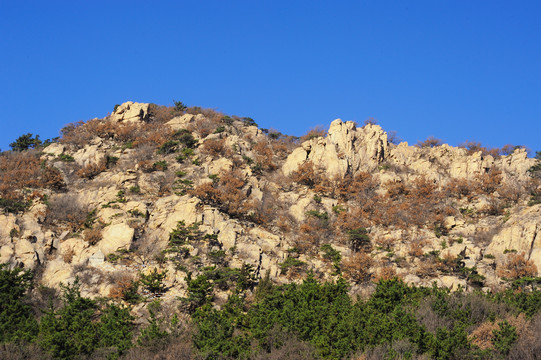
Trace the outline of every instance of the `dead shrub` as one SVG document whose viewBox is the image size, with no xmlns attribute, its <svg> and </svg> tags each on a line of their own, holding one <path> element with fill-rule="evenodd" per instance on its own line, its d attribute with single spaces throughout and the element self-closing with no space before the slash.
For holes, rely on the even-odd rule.
<svg viewBox="0 0 541 360">
<path fill-rule="evenodd" d="M 172 119 L 175 115 L 174 111 L 174 107 L 170 106 L 171 107 L 161 105 L 153 104 L 149 104 L 149 122 L 155 124 L 163 124 L 167 122 Z"/>
<path fill-rule="evenodd" d="M 370 268 L 373 266 L 374 262 L 373 258 L 368 254 L 364 252 L 358 252 L 343 261 L 343 265 L 342 269 L 345 277 L 356 283 L 360 284 L 365 283 L 371 280 L 372 272 L 371 274 Z"/>
<path fill-rule="evenodd" d="M 375 239 L 375 241 L 376 245 L 384 250 L 389 251 L 391 250 L 393 246 L 396 241 L 396 239 L 390 237 L 382 236 L 384 237 L 379 237 Z"/>
<path fill-rule="evenodd" d="M 423 249 L 423 244 L 420 242 L 415 241 L 415 242 L 410 243 L 410 247 L 408 251 L 408 255 L 413 257 L 417 257 L 417 258 L 421 257 L 424 253 L 422 247 Z"/>
<path fill-rule="evenodd" d="M 427 259 L 422 259 L 422 261 L 417 265 L 416 272 L 417 275 L 422 278 L 430 278 L 435 276 L 440 269 L 440 265 L 439 261 L 436 260 L 438 259 L 430 258 L 425 258 Z"/>
<path fill-rule="evenodd" d="M 301 143 L 312 139 L 326 136 L 327 133 L 324 127 L 320 125 L 310 129 L 305 135 L 301 136 L 300 141 Z"/>
<path fill-rule="evenodd" d="M 470 180 L 463 178 L 458 179 L 454 179 L 450 181 L 446 184 L 444 188 L 444 192 L 447 196 L 452 197 L 458 199 L 465 197 L 470 201 L 472 200 L 475 189 L 475 185 Z"/>
<path fill-rule="evenodd" d="M 476 182 L 476 189 L 477 193 L 489 195 L 493 194 L 499 187 L 501 183 L 502 179 L 501 171 L 496 169 L 492 168 L 487 173 L 478 175 L 475 178 Z"/>
<path fill-rule="evenodd" d="M 61 137 L 60 142 L 64 144 L 69 144 L 74 146 L 77 148 L 81 148 L 88 144 L 96 135 L 90 130 L 90 126 L 86 126 L 86 125 L 82 120 L 77 122 L 71 123 L 64 126 L 61 130 Z"/>
<path fill-rule="evenodd" d="M 162 145 L 172 137 L 174 132 L 168 128 L 164 128 L 163 126 L 157 126 L 151 123 L 147 123 L 139 128 L 139 131 L 136 139 L 133 143 L 134 147 L 148 146 L 153 147 L 151 148 L 156 149 Z"/>
<path fill-rule="evenodd" d="M 333 186 L 329 186 L 331 190 L 329 194 L 333 197 L 348 200 L 355 200 L 362 202 L 375 195 L 375 191 L 378 185 L 370 173 L 361 171 L 354 175 L 348 174 L 342 178 L 335 178 L 333 182 Z"/>
<path fill-rule="evenodd" d="M 122 273 L 120 276 L 114 279 L 114 283 L 113 287 L 109 290 L 109 297 L 114 299 L 121 300 L 126 300 L 126 295 L 131 292 L 132 292 L 137 281 L 130 274 L 126 273 Z"/>
<path fill-rule="evenodd" d="M 308 216 L 304 223 L 299 226 L 298 236 L 295 238 L 294 243 L 301 253 L 315 254 L 319 249 L 321 244 L 332 236 L 332 230 L 329 225 L 328 219 L 323 219 L 313 216 Z"/>
<path fill-rule="evenodd" d="M 203 142 L 201 149 L 201 153 L 205 155 L 210 156 L 213 158 L 216 158 L 224 156 L 231 156 L 230 150 L 226 148 L 225 144 L 226 138 L 222 138 L 220 139 L 209 139 Z"/>
<path fill-rule="evenodd" d="M 62 189 L 65 185 L 62 173 L 57 169 L 48 165 L 39 159 L 39 152 L 35 150 L 29 150 L 21 152 L 5 152 L 0 155 L 0 198 L 15 200 L 24 200 L 24 195 L 21 191 L 26 188 L 48 188 L 56 190 Z"/>
<path fill-rule="evenodd" d="M 377 281 L 386 280 L 390 280 L 394 278 L 397 278 L 397 274 L 396 269 L 392 266 L 390 264 L 379 269 L 375 277 L 376 282 Z"/>
<path fill-rule="evenodd" d="M 72 264 L 71 263 L 75 254 L 75 249 L 74 251 L 73 247 L 67 248 L 63 255 L 63 261 L 68 264 Z"/>
<path fill-rule="evenodd" d="M 291 173 L 291 177 L 292 181 L 296 182 L 302 185 L 308 186 L 309 188 L 313 188 L 316 184 L 320 184 L 322 181 L 322 177 L 320 173 L 316 171 L 312 162 L 308 161 L 300 165 L 299 165 L 298 169 Z"/>
<path fill-rule="evenodd" d="M 270 171 L 275 170 L 277 166 L 273 161 L 273 151 L 266 141 L 262 140 L 253 145 L 253 150 L 255 154 L 255 160 L 256 164 L 260 164 L 264 171 Z"/>
<path fill-rule="evenodd" d="M 417 146 L 421 148 L 430 148 L 438 146 L 441 146 L 443 143 L 444 142 L 440 139 L 438 139 L 433 136 L 429 136 L 428 138 L 423 141 L 418 141 Z"/>
<path fill-rule="evenodd" d="M 94 245 L 98 243 L 102 238 L 101 227 L 97 226 L 93 228 L 85 230 L 84 233 L 84 240 L 90 244 L 90 245 Z"/>
<path fill-rule="evenodd" d="M 87 165 L 78 170 L 76 174 L 80 177 L 86 179 L 90 180 L 92 179 L 101 173 L 107 170 L 106 162 L 107 161 L 103 160 L 96 163 L 90 163 Z"/>
<path fill-rule="evenodd" d="M 507 358 L 513 360 L 534 360 L 539 359 L 539 354 L 541 354 L 541 343 L 539 340 L 539 335 L 541 332 L 541 313 L 539 313 L 533 317 L 519 336 L 518 340 L 514 344 Z"/>
<path fill-rule="evenodd" d="M 508 279 L 512 280 L 517 279 L 528 276 L 532 277 L 537 275 L 538 270 L 534 262 L 530 260 L 526 260 L 524 253 L 517 254 L 513 253 L 508 253 L 504 261 L 498 264 L 496 271 L 499 277 Z"/>
<path fill-rule="evenodd" d="M 458 146 L 466 149 L 469 156 L 480 151 L 481 152 L 483 156 L 492 156 L 496 158 L 500 157 L 501 150 L 497 148 L 488 148 L 482 145 L 480 142 L 468 140 L 464 142 L 458 145 Z"/>
<path fill-rule="evenodd" d="M 502 226 L 493 226 L 495 227 L 485 228 L 478 228 L 472 239 L 477 246 L 485 247 L 486 246 L 490 243 L 495 235 L 500 231 L 501 227 Z"/>
<path fill-rule="evenodd" d="M 31 343 L 17 342 L 10 343 L 4 343 L 0 345 L 0 359 L 7 360 L 52 360 L 53 358 L 35 342 Z"/>
<path fill-rule="evenodd" d="M 233 217 L 244 218 L 249 218 L 250 213 L 254 210 L 255 204 L 247 199 L 246 192 L 242 190 L 246 183 L 245 177 L 238 169 L 234 169 L 221 174 L 219 180 L 202 184 L 191 190 L 191 194 L 197 197 L 207 204 L 214 206 Z"/>
<path fill-rule="evenodd" d="M 281 359 L 294 360 L 311 360 L 317 358 L 316 350 L 309 343 L 298 340 L 296 336 L 282 329 L 278 326 L 276 326 L 270 330 L 268 336 L 260 344 L 261 350 L 252 356 L 254 360 L 277 360 Z"/>
<path fill-rule="evenodd" d="M 87 220 L 89 213 L 89 207 L 81 203 L 76 196 L 67 194 L 60 195 L 50 198 L 44 223 L 50 226 L 62 226 L 66 227 L 72 231 L 76 231 L 82 228 Z"/>
</svg>

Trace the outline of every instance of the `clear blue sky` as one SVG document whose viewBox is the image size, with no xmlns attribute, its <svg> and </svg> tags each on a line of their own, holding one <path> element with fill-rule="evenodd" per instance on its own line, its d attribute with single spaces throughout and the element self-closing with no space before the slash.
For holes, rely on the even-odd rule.
<svg viewBox="0 0 541 360">
<path fill-rule="evenodd" d="M 494 147 L 509 143 L 526 145 L 535 151 L 541 148 L 541 1 L 294 1 L 113 1 L 29 1 L 1 0 L 0 5 L 0 149 L 7 150 L 9 143 L 24 133 L 31 132 L 45 138 L 57 136 L 60 128 L 67 123 L 108 115 L 115 104 L 129 100 L 170 105 L 175 99 L 190 105 L 214 108 L 228 114 L 252 117 L 261 127 L 277 129 L 287 134 L 300 135 L 319 123 L 326 126 L 335 118 L 362 122 L 373 116 L 385 130 L 396 130 L 400 137 L 412 144 L 432 135 L 454 145 L 470 138 Z"/>
</svg>

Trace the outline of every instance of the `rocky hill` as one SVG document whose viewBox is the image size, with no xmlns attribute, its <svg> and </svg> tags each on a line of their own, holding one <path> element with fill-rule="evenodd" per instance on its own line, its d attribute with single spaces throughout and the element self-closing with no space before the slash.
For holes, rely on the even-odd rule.
<svg viewBox="0 0 541 360">
<path fill-rule="evenodd" d="M 327 131 L 315 127 L 300 139 L 258 127 L 254 120 L 176 103 L 175 107 L 129 102 L 117 106 L 108 117 L 70 124 L 61 130 L 62 137 L 43 143 L 28 133 L 15 141 L 12 150 L 0 153 L 0 256 L 2 281 L 14 275 L 5 268 L 33 270 L 35 284 L 31 302 L 42 312 L 46 289 L 63 291 L 64 309 L 42 314 L 39 330 L 25 334 L 55 357 L 66 358 L 114 345 L 120 355 L 133 346 L 128 329 L 124 340 L 113 337 L 109 344 L 99 339 L 86 350 L 77 345 L 69 351 L 47 338 L 49 322 L 69 317 L 61 312 L 82 298 L 103 299 L 127 306 L 139 325 L 138 349 L 126 358 L 149 358 L 148 336 L 179 335 L 172 327 L 162 333 L 152 300 L 159 298 L 162 305 L 195 316 L 197 327 L 192 344 L 186 339 L 177 354 L 188 354 L 188 348 L 196 348 L 202 358 L 236 357 L 252 353 L 249 343 L 236 344 L 246 335 L 275 358 L 311 358 L 316 353 L 295 343 L 306 355 L 295 357 L 288 352 L 284 338 L 267 347 L 274 320 L 252 311 L 251 331 L 241 324 L 238 297 L 249 303 L 265 303 L 264 291 L 274 284 L 302 283 L 306 292 L 318 285 L 316 299 L 327 291 L 335 292 L 329 299 L 342 301 L 340 317 L 363 308 L 342 299 L 345 291 L 365 299 L 384 290 L 375 288 L 385 280 L 389 289 L 398 286 L 406 299 L 426 296 L 428 303 L 416 303 L 415 316 L 408 324 L 422 335 L 409 335 L 409 344 L 387 340 L 385 354 L 398 354 L 406 344 L 410 352 L 446 359 L 455 355 L 442 352 L 446 342 L 438 326 L 455 330 L 455 320 L 442 320 L 454 306 L 486 311 L 468 323 L 448 339 L 463 339 L 463 349 L 505 355 L 511 349 L 493 331 L 508 331 L 508 340 L 519 333 L 519 343 L 532 344 L 532 336 L 541 323 L 535 318 L 526 324 L 521 316 L 535 314 L 536 304 L 520 300 L 518 318 L 478 297 L 437 302 L 437 287 L 472 293 L 477 290 L 487 293 L 505 290 L 521 278 L 531 285 L 540 281 L 541 257 L 541 163 L 522 148 L 487 149 L 473 142 L 455 148 L 432 138 L 413 146 L 395 141 L 379 126 L 369 122 L 362 126 L 350 121 L 334 120 Z M 371 330 L 355 335 L 355 323 L 352 329 L 322 342 L 288 327 L 300 339 L 309 341 L 323 358 L 338 358 L 382 343 L 383 339 L 368 340 Z M 365 317 L 395 316 L 386 306 L 368 299 Z M 205 332 L 207 322 L 217 323 L 215 309 L 225 308 L 219 328 L 229 329 L 229 335 Z M 255 329 L 266 317 L 269 324 L 259 339 Z M 326 344 L 353 336 L 351 342 L 327 349 Z M 377 347 L 359 357 L 378 358 Z M 171 324 L 178 324 L 177 312 L 171 311 Z M 422 348 L 425 334 L 433 344 Z M 523 354 L 519 344 L 510 354 Z M 0 348 L 3 357 L 15 350 Z M 496 328 L 495 318 L 507 319 Z M 394 337 L 398 328 L 386 329 Z M 97 324 L 89 317 L 87 327 Z M 86 302 L 94 310 L 97 303 Z"/>
<path fill-rule="evenodd" d="M 387 133 L 378 125 L 359 126 L 353 122 L 333 121 L 327 132 L 315 130 L 300 139 L 258 128 L 252 119 L 232 117 L 201 108 L 174 109 L 148 104 L 128 102 L 117 107 L 109 117 L 66 126 L 60 139 L 39 150 L 2 154 L 0 176 L 4 212 L 0 217 L 0 262 L 37 270 L 42 284 L 53 288 L 79 277 L 87 283 L 85 289 L 91 296 L 122 296 L 123 284 L 155 269 L 166 274 L 160 296 L 167 300 L 186 295 L 188 272 L 194 277 L 209 265 L 239 269 L 248 266 L 256 279 L 268 272 L 273 282 L 284 283 L 303 277 L 309 270 L 321 279 L 333 279 L 341 274 L 353 284 L 352 293 L 373 287 L 371 279 L 399 276 L 409 283 L 450 287 L 499 289 L 511 279 L 526 275 L 537 275 L 541 265 L 541 206 L 537 197 L 540 182 L 534 170 L 538 160 L 527 157 L 526 149 L 518 148 L 506 155 L 489 155 L 484 149 L 460 148 L 436 143 L 413 146 L 389 142 Z M 226 299 L 229 289 L 216 289 L 216 299 Z"/>
</svg>

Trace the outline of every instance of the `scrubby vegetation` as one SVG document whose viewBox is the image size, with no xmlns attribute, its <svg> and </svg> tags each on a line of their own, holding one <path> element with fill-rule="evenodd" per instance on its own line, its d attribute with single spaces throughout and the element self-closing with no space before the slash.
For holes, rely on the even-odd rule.
<svg viewBox="0 0 541 360">
<path fill-rule="evenodd" d="M 45 308 L 31 309 L 36 290 L 30 273 L 2 265 L 0 269 L 0 287 L 2 327 L 0 352 L 11 353 L 9 358 L 29 352 L 28 348 L 37 347 L 27 358 L 41 358 L 48 355 L 54 358 L 104 358 L 144 359 L 149 349 L 158 354 L 181 351 L 185 358 L 218 359 L 267 359 L 282 358 L 311 359 L 315 358 L 334 359 L 365 357 L 369 359 L 388 358 L 480 359 L 509 358 L 534 359 L 538 345 L 534 334 L 540 332 L 541 278 L 528 278 L 515 282 L 512 289 L 493 294 L 453 292 L 444 289 L 407 286 L 399 279 L 380 280 L 371 296 L 353 299 L 348 294 L 348 284 L 343 280 L 320 283 L 309 274 L 300 284 L 293 283 L 275 287 L 266 276 L 254 290 L 249 268 L 234 275 L 235 290 L 219 311 L 211 305 L 212 287 L 224 285 L 233 274 L 220 275 L 211 269 L 195 278 L 188 277 L 188 297 L 179 300 L 177 309 L 165 308 L 157 301 L 147 300 L 148 323 L 136 325 L 128 305 L 82 297 L 79 282 L 64 286 L 60 295 L 51 294 L 50 305 Z M 191 318 L 185 318 L 179 311 L 189 305 Z M 254 295 L 247 297 L 247 290 Z"/>
</svg>

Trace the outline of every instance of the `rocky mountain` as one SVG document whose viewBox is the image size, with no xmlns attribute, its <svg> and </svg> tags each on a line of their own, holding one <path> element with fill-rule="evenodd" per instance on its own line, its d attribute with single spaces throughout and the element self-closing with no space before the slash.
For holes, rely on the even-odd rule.
<svg viewBox="0 0 541 360">
<path fill-rule="evenodd" d="M 212 110 L 127 102 L 119 106 L 107 118 L 67 125 L 60 139 L 43 147 L 0 154 L 0 199 L 4 210 L 0 216 L 0 262 L 35 270 L 39 283 L 55 288 L 80 278 L 85 296 L 127 299 L 130 285 L 141 278 L 153 278 L 158 285 L 148 283 L 137 291 L 169 301 L 187 297 L 191 280 L 213 267 L 238 271 L 230 278 L 213 278 L 215 305 L 223 304 L 242 273 L 255 282 L 267 274 L 274 283 L 294 282 L 312 272 L 316 278 L 330 280 L 342 276 L 351 284 L 351 294 L 371 292 L 374 279 L 398 277 L 411 284 L 466 289 L 496 290 L 506 287 L 511 279 L 538 275 L 541 268 L 541 213 L 539 163 L 521 147 L 500 155 L 478 146 L 454 147 L 434 141 L 412 146 L 404 142 L 395 144 L 381 127 L 371 123 L 361 126 L 351 121 L 333 120 L 328 131 L 314 130 L 299 139 L 257 127 L 253 119 L 227 116 Z"/>
</svg>

